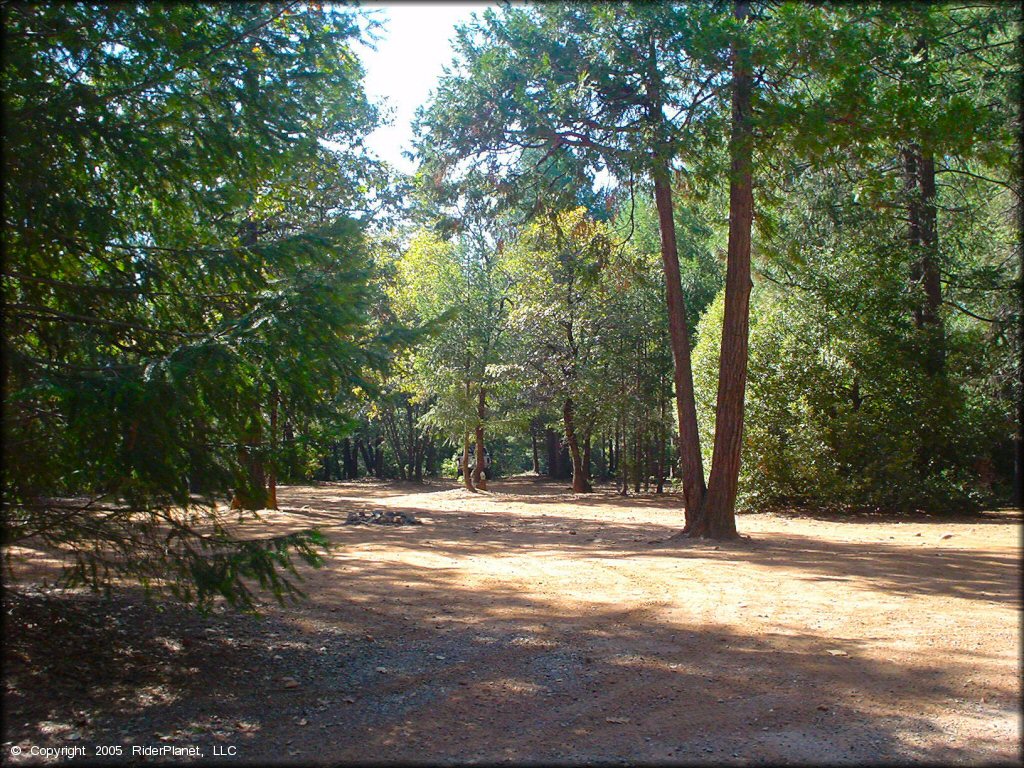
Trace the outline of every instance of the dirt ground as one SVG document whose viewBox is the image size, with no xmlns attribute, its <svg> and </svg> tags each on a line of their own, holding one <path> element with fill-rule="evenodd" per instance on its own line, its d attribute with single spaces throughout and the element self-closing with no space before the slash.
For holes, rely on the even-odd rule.
<svg viewBox="0 0 1024 768">
<path fill-rule="evenodd" d="M 1021 764 L 1021 518 L 1007 511 L 954 519 L 927 517 L 743 515 L 738 525 L 747 538 L 735 543 L 665 543 L 681 524 L 678 496 L 617 497 L 611 489 L 575 498 L 565 486 L 516 477 L 476 496 L 443 481 L 424 486 L 354 482 L 282 489 L 282 511 L 264 514 L 277 531 L 318 525 L 335 545 L 324 569 L 303 569 L 308 603 L 266 607 L 262 619 L 220 611 L 205 617 L 169 604 L 158 610 L 130 590 L 107 600 L 87 594 L 63 595 L 24 581 L 6 597 L 3 760 L 13 764 L 46 762 L 30 748 L 82 746 L 93 759 L 98 746 L 143 747 L 198 746 L 204 763 L 604 763 L 864 764 L 868 763 Z M 413 514 L 423 525 L 345 524 L 347 513 L 391 510 Z"/>
</svg>

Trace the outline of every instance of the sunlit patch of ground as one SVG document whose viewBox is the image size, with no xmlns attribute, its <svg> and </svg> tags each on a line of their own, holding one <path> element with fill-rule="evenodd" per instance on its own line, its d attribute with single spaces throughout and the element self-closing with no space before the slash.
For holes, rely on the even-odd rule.
<svg viewBox="0 0 1024 768">
<path fill-rule="evenodd" d="M 325 763 L 382 760 L 412 761 L 838 763 L 893 762 L 1014 763 L 1020 758 L 1020 518 L 1010 512 L 962 519 L 742 515 L 739 542 L 664 542 L 682 523 L 678 496 L 620 497 L 610 490 L 574 497 L 565 486 L 520 478 L 473 495 L 452 483 L 341 483 L 281 489 L 281 510 L 261 514 L 274 533 L 317 526 L 334 544 L 323 570 L 302 569 L 309 603 L 266 608 L 263 620 L 228 614 L 199 617 L 174 607 L 155 613 L 129 593 L 108 604 L 87 595 L 64 596 L 63 620 L 53 610 L 54 597 L 35 593 L 13 599 L 9 613 L 5 746 L 64 745 L 73 728 L 81 744 L 201 744 L 210 760 L 213 746 L 236 745 L 235 761 Z M 388 509 L 416 517 L 423 525 L 347 525 L 349 512 Z"/>
</svg>

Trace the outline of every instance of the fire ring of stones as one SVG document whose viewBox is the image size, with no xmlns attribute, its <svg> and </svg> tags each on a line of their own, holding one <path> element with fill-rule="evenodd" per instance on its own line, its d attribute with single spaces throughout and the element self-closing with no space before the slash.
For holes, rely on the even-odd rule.
<svg viewBox="0 0 1024 768">
<path fill-rule="evenodd" d="M 346 524 L 351 525 L 368 524 L 391 525 L 422 525 L 421 521 L 417 520 L 413 515 L 403 511 L 385 510 L 374 510 L 370 511 L 360 510 L 353 510 L 348 512 Z"/>
</svg>

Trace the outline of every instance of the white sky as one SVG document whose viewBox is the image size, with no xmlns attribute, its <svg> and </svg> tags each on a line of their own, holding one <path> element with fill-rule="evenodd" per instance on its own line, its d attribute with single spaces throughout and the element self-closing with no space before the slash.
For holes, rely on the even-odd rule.
<svg viewBox="0 0 1024 768">
<path fill-rule="evenodd" d="M 416 167 L 400 155 L 403 150 L 412 150 L 411 122 L 417 107 L 425 104 L 445 65 L 451 63 L 452 51 L 448 41 L 453 37 L 455 23 L 468 20 L 473 12 L 479 13 L 489 4 L 480 2 L 443 3 L 383 2 L 368 2 L 359 4 L 385 23 L 376 51 L 363 48 L 359 51 L 366 70 L 366 90 L 372 101 L 384 101 L 383 110 L 391 108 L 393 123 L 372 133 L 366 140 L 367 145 L 379 156 L 405 173 L 411 173 Z"/>
</svg>

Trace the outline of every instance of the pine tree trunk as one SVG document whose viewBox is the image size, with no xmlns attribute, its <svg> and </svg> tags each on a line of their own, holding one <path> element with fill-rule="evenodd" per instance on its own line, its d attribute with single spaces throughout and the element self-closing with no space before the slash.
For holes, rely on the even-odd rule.
<svg viewBox="0 0 1024 768">
<path fill-rule="evenodd" d="M 476 445 L 476 461 L 473 476 L 473 482 L 478 490 L 487 490 L 487 481 L 485 469 L 484 424 L 486 413 L 486 391 L 481 385 L 478 395 L 478 419 L 475 431 Z"/>
<path fill-rule="evenodd" d="M 530 430 L 531 434 L 532 460 L 532 467 L 534 475 L 540 475 L 540 470 L 537 439 L 535 427 L 531 424 Z"/>
<path fill-rule="evenodd" d="M 663 111 L 662 85 L 653 37 L 648 46 L 648 68 L 646 88 L 649 101 L 648 119 L 659 136 L 652 162 L 651 172 L 658 215 L 662 257 L 666 287 L 666 299 L 671 347 L 673 356 L 677 414 L 679 423 L 679 453 L 682 471 L 685 506 L 685 531 L 690 528 L 693 516 L 702 506 L 706 488 L 697 422 L 685 297 L 682 291 L 670 177 L 670 158 Z"/>
<path fill-rule="evenodd" d="M 919 221 L 920 244 L 919 271 L 924 293 L 924 300 L 920 310 L 919 326 L 928 333 L 927 348 L 927 371 L 932 376 L 942 375 L 945 367 L 945 335 L 940 313 L 942 300 L 940 274 L 938 262 L 938 245 L 935 170 L 933 154 L 929 153 L 919 155 L 918 177 L 920 193 Z"/>
<path fill-rule="evenodd" d="M 730 212 L 724 313 L 712 467 L 705 502 L 691 528 L 690 535 L 713 538 L 733 538 L 737 537 L 735 511 L 741 456 L 748 355 L 749 305 L 751 286 L 750 250 L 753 213 L 752 168 L 753 138 L 751 112 L 753 81 L 746 44 L 738 40 L 733 47 L 733 78 L 730 189 Z M 748 0 L 738 0 L 734 5 L 734 15 L 742 23 L 749 15 Z"/>
<path fill-rule="evenodd" d="M 592 490 L 584 474 L 582 459 L 575 430 L 575 413 L 572 398 L 566 398 L 563 407 L 563 417 L 566 434 L 566 442 L 568 446 L 572 462 L 572 476 L 573 484 L 572 488 L 574 493 L 586 493 Z"/>
<path fill-rule="evenodd" d="M 654 172 L 655 194 L 661 234 L 661 252 L 666 282 L 666 297 L 670 336 L 673 357 L 677 415 L 680 427 L 679 442 L 679 453 L 683 476 L 683 487 L 686 510 L 684 531 L 692 525 L 693 515 L 701 508 L 706 490 L 697 421 L 691 361 L 691 350 L 687 323 L 685 298 L 682 290 L 673 213 L 672 195 L 667 167 L 660 167 Z"/>
</svg>

